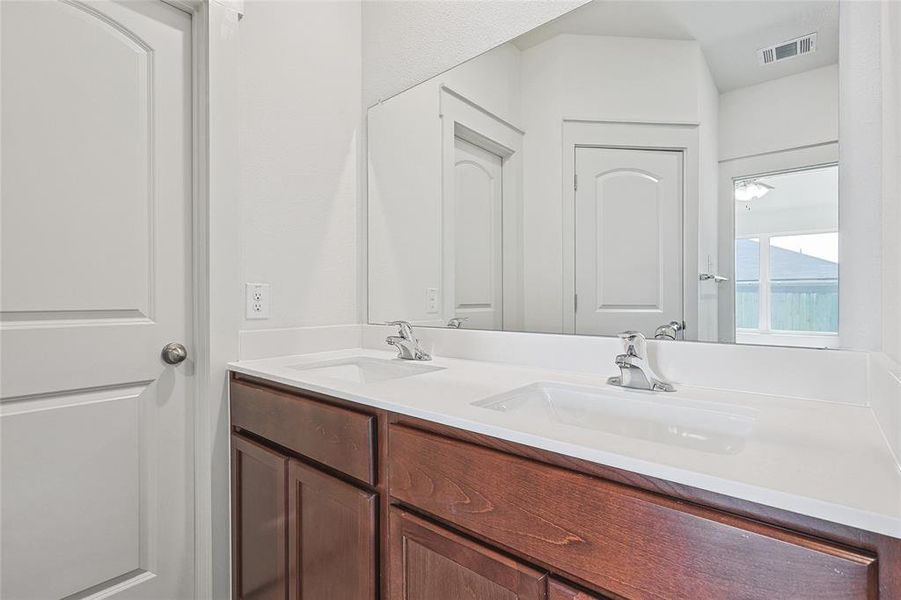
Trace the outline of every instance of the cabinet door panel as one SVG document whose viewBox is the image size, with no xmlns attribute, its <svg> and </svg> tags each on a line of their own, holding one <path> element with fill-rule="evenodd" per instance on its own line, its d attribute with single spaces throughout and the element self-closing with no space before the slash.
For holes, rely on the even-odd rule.
<svg viewBox="0 0 901 600">
<path fill-rule="evenodd" d="M 392 508 L 389 517 L 389 554 L 390 600 L 541 600 L 546 598 L 544 574 L 469 540 L 396 508 Z"/>
<path fill-rule="evenodd" d="M 339 599 L 344 600 L 369 600 L 375 598 L 377 585 L 376 562 L 376 495 L 321 472 L 297 461 L 291 461 L 289 468 L 289 559 L 288 563 L 289 597 L 295 600 Z"/>
<path fill-rule="evenodd" d="M 232 478 L 233 549 L 234 571 L 233 576 L 234 598 L 241 600 L 284 600 L 287 592 L 286 567 L 286 496 L 287 458 L 242 437 L 232 435 Z"/>
</svg>

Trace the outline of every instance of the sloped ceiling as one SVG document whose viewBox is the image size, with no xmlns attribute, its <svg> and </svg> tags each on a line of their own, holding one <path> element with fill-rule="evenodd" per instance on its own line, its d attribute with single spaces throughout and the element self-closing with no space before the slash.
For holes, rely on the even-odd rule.
<svg viewBox="0 0 901 600">
<path fill-rule="evenodd" d="M 513 43 L 521 49 L 532 47 L 560 34 L 573 34 L 687 40 L 695 40 L 700 44 L 717 87 L 724 92 L 836 63 L 839 49 L 838 23 L 839 5 L 837 0 L 767 1 L 742 0 L 724 1 L 595 0 L 515 39 Z M 812 33 L 818 33 L 817 52 L 778 63 L 764 66 L 759 65 L 756 53 L 758 49 Z"/>
</svg>

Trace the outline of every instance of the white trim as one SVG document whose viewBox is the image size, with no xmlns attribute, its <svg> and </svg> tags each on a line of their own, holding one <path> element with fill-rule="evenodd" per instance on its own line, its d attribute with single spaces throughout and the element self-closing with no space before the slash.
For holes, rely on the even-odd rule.
<svg viewBox="0 0 901 600">
<path fill-rule="evenodd" d="M 817 349 L 822 348 L 839 349 L 839 338 L 837 334 L 809 332 L 797 333 L 783 332 L 762 332 L 738 329 L 736 333 L 736 343 L 740 344 L 799 347 Z"/>
<path fill-rule="evenodd" d="M 192 357 L 194 371 L 193 402 L 193 438 L 194 525 L 193 540 L 194 574 L 193 598 L 207 600 L 224 595 L 219 590 L 230 590 L 230 543 L 225 545 L 226 556 L 217 559 L 214 537 L 222 536 L 228 541 L 230 522 L 226 510 L 214 507 L 214 499 L 228 483 L 213 486 L 219 458 L 228 461 L 230 454 L 226 449 L 224 457 L 216 457 L 213 449 L 221 446 L 220 437 L 228 438 L 227 423 L 223 423 L 220 414 L 227 411 L 227 382 L 224 376 L 227 361 L 237 358 L 237 333 L 240 322 L 240 310 L 236 309 L 234 315 L 222 308 L 234 303 L 214 301 L 213 288 L 234 287 L 233 282 L 221 282 L 221 268 L 215 272 L 211 263 L 213 239 L 235 239 L 231 218 L 233 198 L 219 194 L 217 201 L 217 219 L 213 218 L 211 200 L 213 176 L 212 154 L 216 156 L 218 174 L 235 172 L 236 155 L 233 149 L 237 136 L 236 129 L 223 116 L 232 106 L 227 102 L 215 102 L 216 119 L 213 118 L 211 96 L 231 98 L 236 80 L 235 68 L 230 64 L 236 57 L 238 41 L 233 29 L 243 13 L 243 0 L 161 0 L 190 14 L 192 21 L 192 243 L 193 328 Z M 234 268 L 229 256 L 221 256 L 230 269 Z M 218 260 L 223 249 L 219 247 L 216 254 Z M 224 27 L 222 23 L 233 23 L 232 28 Z M 226 329 L 231 337 L 224 339 Z M 226 463 L 224 472 L 231 472 Z M 210 134 L 214 127 L 216 136 Z"/>
<path fill-rule="evenodd" d="M 683 153 L 683 203 L 682 212 L 683 246 L 682 269 L 683 320 L 687 322 L 686 340 L 697 339 L 699 322 L 698 251 L 699 185 L 699 139 L 697 123 L 669 123 L 613 121 L 564 120 L 562 149 L 563 201 L 563 314 L 562 333 L 575 334 L 575 241 L 574 234 L 575 212 L 575 147 L 607 147 L 678 151 Z"/>
<path fill-rule="evenodd" d="M 718 202 L 719 210 L 719 244 L 718 251 L 719 272 L 729 280 L 729 285 L 721 288 L 718 298 L 718 342 L 736 343 L 735 316 L 735 214 L 734 181 L 758 176 L 782 173 L 837 164 L 839 163 L 839 149 L 837 140 L 829 143 L 795 148 L 720 161 L 719 166 Z"/>
<path fill-rule="evenodd" d="M 759 236 L 758 247 L 759 251 L 758 258 L 759 277 L 758 280 L 758 315 L 757 322 L 759 331 L 768 333 L 770 328 L 770 305 L 769 288 L 770 252 L 769 235 L 765 236 Z"/>
<path fill-rule="evenodd" d="M 209 240 L 208 235 L 209 213 L 209 138 L 208 134 L 209 102 L 208 76 L 209 72 L 209 5 L 202 1 L 170 2 L 183 10 L 190 9 L 192 21 L 192 119 L 193 126 L 192 159 L 193 197 L 192 208 L 192 270 L 193 290 L 194 418 L 193 436 L 194 454 L 194 598 L 201 599 L 212 599 L 212 559 L 211 480 L 212 446 L 207 425 L 210 418 L 210 380 L 209 373 L 210 353 L 209 338 Z"/>
<path fill-rule="evenodd" d="M 193 16 L 203 11 L 208 11 L 207 6 L 211 4 L 218 5 L 227 10 L 237 13 L 238 17 L 242 18 L 244 14 L 244 0 L 160 0 L 163 2 L 173 6 Z"/>
</svg>

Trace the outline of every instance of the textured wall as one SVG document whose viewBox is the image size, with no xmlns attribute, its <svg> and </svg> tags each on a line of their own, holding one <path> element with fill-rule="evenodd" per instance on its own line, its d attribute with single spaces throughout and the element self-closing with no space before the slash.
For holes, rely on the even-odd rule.
<svg viewBox="0 0 901 600">
<path fill-rule="evenodd" d="M 586 2 L 586 0 L 495 0 L 471 1 L 373 0 L 363 2 L 363 103 L 367 106 L 386 98 L 532 29 Z"/>
<path fill-rule="evenodd" d="M 856 349 L 879 350 L 883 348 L 882 295 L 877 291 L 882 277 L 882 144 L 883 143 L 880 2 L 851 2 L 842 5 L 840 13 L 840 63 L 841 83 L 839 103 L 840 175 L 839 181 L 840 263 L 853 268 L 843 268 L 840 275 L 840 333 L 842 346 Z"/>
<path fill-rule="evenodd" d="M 242 281 L 271 283 L 271 319 L 242 322 L 245 329 L 350 323 L 357 321 L 356 242 L 357 165 L 361 98 L 361 5 L 357 2 L 282 2 L 264 0 L 247 2 L 245 16 L 241 22 L 240 93 L 241 213 Z M 236 301 L 244 301 L 238 291 Z"/>
<path fill-rule="evenodd" d="M 883 171 L 883 304 L 884 316 L 883 349 L 896 363 L 901 363 L 901 6 L 896 3 L 887 3 L 882 6 L 883 30 L 882 40 L 883 80 L 883 163 L 886 167 Z M 901 426 L 897 434 L 901 437 Z"/>
<path fill-rule="evenodd" d="M 720 96 L 719 158 L 725 160 L 835 141 L 839 138 L 839 66 L 835 64 L 727 92 Z"/>
</svg>

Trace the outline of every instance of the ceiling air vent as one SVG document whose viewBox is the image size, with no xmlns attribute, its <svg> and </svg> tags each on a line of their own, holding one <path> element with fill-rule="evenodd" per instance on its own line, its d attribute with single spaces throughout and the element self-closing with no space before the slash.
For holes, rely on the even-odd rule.
<svg viewBox="0 0 901 600">
<path fill-rule="evenodd" d="M 759 64 L 765 65 L 791 59 L 801 55 L 812 53 L 816 51 L 816 33 L 812 33 L 789 41 L 758 50 L 757 52 Z"/>
</svg>

